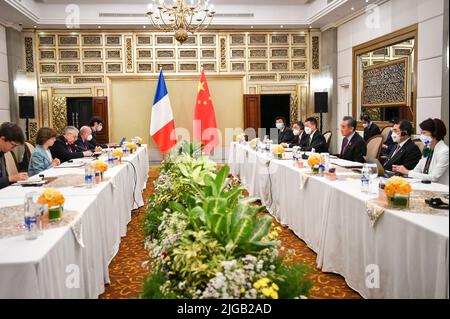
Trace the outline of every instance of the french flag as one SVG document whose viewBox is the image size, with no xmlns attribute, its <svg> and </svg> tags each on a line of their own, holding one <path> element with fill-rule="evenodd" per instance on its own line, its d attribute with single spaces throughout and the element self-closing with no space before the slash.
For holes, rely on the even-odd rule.
<svg viewBox="0 0 450 319">
<path fill-rule="evenodd" d="M 170 101 L 167 89 L 162 70 L 161 69 L 154 100 L 152 108 L 150 134 L 153 139 L 163 154 L 166 154 L 170 149 L 176 145 L 176 140 L 175 127 L 173 115 Z"/>
</svg>

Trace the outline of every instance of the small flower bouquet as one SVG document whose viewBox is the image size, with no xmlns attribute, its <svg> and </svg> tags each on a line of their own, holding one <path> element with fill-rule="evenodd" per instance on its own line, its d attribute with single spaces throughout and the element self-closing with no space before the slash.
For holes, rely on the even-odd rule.
<svg viewBox="0 0 450 319">
<path fill-rule="evenodd" d="M 278 159 L 282 159 L 285 152 L 285 150 L 283 146 L 278 144 L 276 145 L 274 145 L 272 149 L 272 153 L 274 157 L 274 158 Z"/>
<path fill-rule="evenodd" d="M 143 138 L 142 138 L 138 136 L 137 136 L 134 138 L 138 147 L 140 147 L 144 142 Z"/>
<path fill-rule="evenodd" d="M 137 145 L 133 143 L 128 143 L 125 145 L 125 149 L 126 148 L 130 150 L 130 154 L 133 154 L 137 149 Z"/>
<path fill-rule="evenodd" d="M 112 154 L 114 158 L 114 164 L 116 165 L 120 164 L 123 157 L 124 157 L 124 153 L 122 148 L 115 148 Z"/>
<path fill-rule="evenodd" d="M 250 142 L 250 146 L 252 149 L 256 149 L 258 145 L 260 142 L 259 138 L 256 138 L 251 141 Z"/>
<path fill-rule="evenodd" d="M 313 153 L 309 156 L 308 161 L 308 165 L 311 169 L 314 174 L 318 174 L 319 172 L 319 167 L 321 163 L 322 165 L 322 158 L 319 154 L 315 153 Z"/>
<path fill-rule="evenodd" d="M 63 195 L 59 191 L 49 188 L 45 188 L 41 194 L 38 199 L 38 203 L 42 205 L 47 205 L 49 214 L 49 221 L 57 221 L 61 219 L 63 211 L 63 206 L 65 199 Z"/>
<path fill-rule="evenodd" d="M 98 160 L 91 163 L 91 165 L 92 169 L 97 173 L 99 173 L 100 177 L 101 180 L 99 182 L 103 181 L 104 175 L 104 171 L 105 173 L 108 169 L 108 165 L 107 163 L 103 161 Z"/>
<path fill-rule="evenodd" d="M 409 198 L 412 191 L 411 185 L 402 177 L 394 176 L 389 179 L 386 183 L 384 188 L 384 192 L 386 193 L 388 200 L 389 206 L 396 208 L 409 208 Z"/>
</svg>

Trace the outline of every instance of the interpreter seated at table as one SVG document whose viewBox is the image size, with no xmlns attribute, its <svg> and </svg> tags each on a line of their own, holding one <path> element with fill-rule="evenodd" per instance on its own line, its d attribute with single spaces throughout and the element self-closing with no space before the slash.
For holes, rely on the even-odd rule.
<svg viewBox="0 0 450 319">
<path fill-rule="evenodd" d="M 93 155 L 92 151 L 89 150 L 85 151 L 77 151 L 76 147 L 75 142 L 78 136 L 79 132 L 77 128 L 69 126 L 64 129 L 64 134 L 56 138 L 54 145 L 50 148 L 53 158 L 58 158 L 63 163 L 71 160 L 85 157 L 89 157 Z"/>
<path fill-rule="evenodd" d="M 36 147 L 31 156 L 29 166 L 28 172 L 29 176 L 33 176 L 38 174 L 46 170 L 59 165 L 60 164 L 60 160 L 56 158 L 53 158 L 49 149 L 56 142 L 57 133 L 54 129 L 45 127 L 40 129 L 37 133 L 36 140 Z"/>
<path fill-rule="evenodd" d="M 447 130 L 444 123 L 439 119 L 432 119 L 431 118 L 420 123 L 421 133 L 420 139 L 426 145 L 422 153 L 422 158 L 413 170 L 408 170 L 404 165 L 393 165 L 393 171 L 400 173 L 411 178 L 434 182 L 442 184 L 449 185 L 449 174 L 448 170 L 449 166 L 449 147 L 445 144 L 444 139 L 447 133 Z"/>
<path fill-rule="evenodd" d="M 92 134 L 92 138 L 89 142 L 95 147 L 108 148 L 111 144 L 110 145 L 106 144 L 102 144 L 97 141 L 97 133 L 101 132 L 103 129 L 103 120 L 100 116 L 95 116 L 91 118 L 90 122 L 90 126 Z"/>
<path fill-rule="evenodd" d="M 317 119 L 313 117 L 309 117 L 311 118 L 307 118 L 304 124 L 305 126 L 305 133 L 309 135 L 308 144 L 301 150 L 307 151 L 311 151 L 313 150 L 318 153 L 324 153 L 328 152 L 328 148 L 326 140 L 322 133 L 317 129 L 318 125 Z"/>
<path fill-rule="evenodd" d="M 392 126 L 385 142 L 382 145 L 382 147 L 380 155 L 384 157 L 386 157 L 394 150 L 397 145 L 397 143 L 393 141 L 392 136 L 393 127 Z M 390 122 L 393 126 L 400 123 L 400 119 L 396 118 L 392 118 Z"/>
<path fill-rule="evenodd" d="M 24 144 L 25 138 L 22 129 L 16 124 L 8 122 L 0 124 L 0 189 L 7 187 L 12 183 L 25 180 L 29 177 L 27 173 L 21 173 L 10 176 L 8 174 L 6 166 L 6 162 L 4 154 L 12 151 L 16 146 Z"/>
<path fill-rule="evenodd" d="M 287 127 L 287 122 L 285 118 L 281 116 L 280 116 L 275 119 L 276 122 L 275 125 L 278 130 L 278 144 L 286 143 L 288 144 L 294 142 L 295 138 L 295 137 L 291 128 Z"/>
<path fill-rule="evenodd" d="M 368 140 L 374 136 L 382 134 L 378 126 L 373 122 L 372 121 L 369 115 L 365 114 L 362 114 L 360 118 L 364 128 L 364 135 L 363 137 L 366 143 L 367 143 Z"/>
<path fill-rule="evenodd" d="M 294 137 L 294 141 L 291 143 L 282 143 L 281 146 L 291 148 L 295 146 L 304 147 L 308 146 L 309 141 L 309 137 L 304 131 L 304 127 L 305 129 L 303 122 L 299 121 L 295 122 L 292 126 Z"/>
<path fill-rule="evenodd" d="M 357 121 L 349 116 L 343 117 L 340 127 L 341 133 L 344 137 L 341 150 L 339 157 L 342 159 L 355 162 L 364 163 L 366 162 L 364 157 L 367 153 L 367 146 L 365 142 L 361 136 L 356 132 L 357 125 Z"/>
<path fill-rule="evenodd" d="M 82 152 L 90 150 L 90 151 L 97 152 L 101 152 L 102 148 L 91 143 L 92 139 L 93 139 L 92 130 L 89 126 L 84 126 L 80 128 L 80 132 L 79 137 L 75 143 L 77 150 Z"/>
<path fill-rule="evenodd" d="M 413 132 L 413 128 L 412 124 L 408 121 L 403 121 L 398 124 L 394 124 L 392 131 L 392 138 L 396 145 L 389 155 L 387 160 L 384 165 L 384 169 L 388 171 L 392 171 L 393 165 L 403 165 L 406 169 L 411 170 L 415 168 L 421 158 L 421 153 L 419 148 L 411 139 Z"/>
</svg>

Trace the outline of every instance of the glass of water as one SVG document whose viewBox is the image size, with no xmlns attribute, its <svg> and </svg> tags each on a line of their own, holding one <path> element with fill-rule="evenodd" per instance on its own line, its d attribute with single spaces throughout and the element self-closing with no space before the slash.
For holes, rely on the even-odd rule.
<svg viewBox="0 0 450 319">
<path fill-rule="evenodd" d="M 379 173 L 377 164 L 373 163 L 371 163 L 366 165 L 368 170 L 369 178 L 369 192 L 373 194 L 376 194 L 378 190 L 377 181 Z"/>
</svg>

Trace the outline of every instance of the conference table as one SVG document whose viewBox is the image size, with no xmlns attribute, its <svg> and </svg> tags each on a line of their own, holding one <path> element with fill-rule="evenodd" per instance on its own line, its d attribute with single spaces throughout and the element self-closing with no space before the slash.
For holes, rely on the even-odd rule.
<svg viewBox="0 0 450 319">
<path fill-rule="evenodd" d="M 64 211 L 73 217 L 68 224 L 43 230 L 36 240 L 25 240 L 24 234 L 13 236 L 0 237 L 0 298 L 96 298 L 104 292 L 104 286 L 110 282 L 108 266 L 118 251 L 121 240 L 127 234 L 127 224 L 131 221 L 132 211 L 144 205 L 142 191 L 146 185 L 149 166 L 147 145 L 142 145 L 136 152 L 123 158 L 120 164 L 109 168 L 104 174 L 104 181 L 89 188 L 84 185 L 64 185 L 64 181 L 83 180 L 85 167 L 53 168 L 43 172 L 46 177 L 57 177 L 62 183 L 58 189 L 65 197 Z M 0 191 L 0 211 L 24 204 L 25 194 L 32 192 L 41 192 L 43 187 L 10 186 Z M 106 160 L 105 156 L 101 156 L 99 160 Z"/>
<path fill-rule="evenodd" d="M 368 203 L 379 196 L 361 192 L 360 180 L 356 178 L 341 178 L 336 181 L 331 181 L 323 177 L 308 175 L 309 168 L 299 168 L 290 160 L 274 159 L 271 154 L 254 150 L 246 144 L 232 143 L 228 160 L 232 174 L 239 179 L 252 197 L 258 197 L 269 212 L 283 225 L 287 226 L 317 254 L 316 265 L 323 271 L 342 275 L 349 286 L 365 298 L 449 298 L 449 223 L 448 210 L 442 215 L 423 214 L 418 212 L 386 209 L 374 225 L 370 222 L 367 211 Z M 411 184 L 414 190 L 448 193 L 448 186 L 433 183 L 428 185 L 419 182 Z"/>
</svg>

